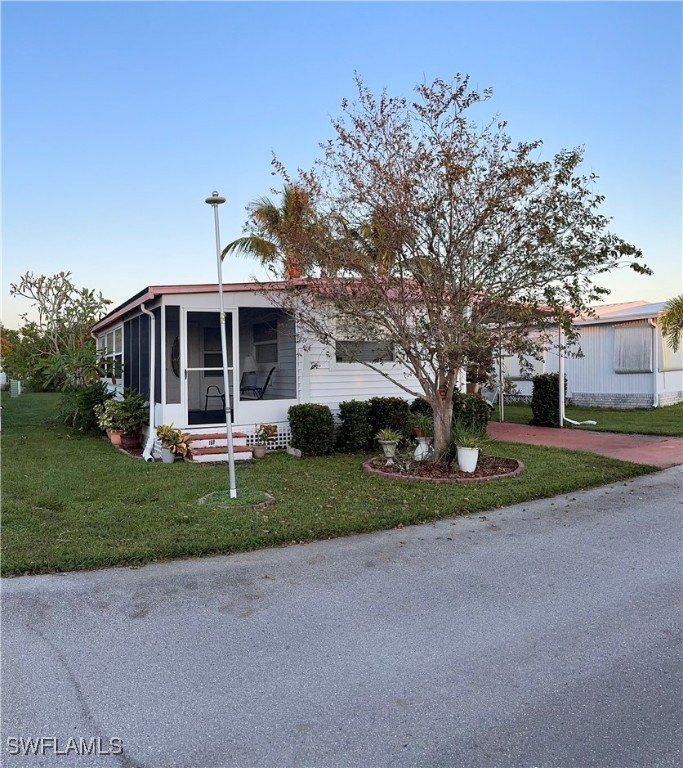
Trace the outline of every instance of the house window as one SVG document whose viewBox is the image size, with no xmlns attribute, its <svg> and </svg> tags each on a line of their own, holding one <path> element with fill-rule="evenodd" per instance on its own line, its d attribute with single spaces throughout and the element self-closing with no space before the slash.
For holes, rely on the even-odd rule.
<svg viewBox="0 0 683 768">
<path fill-rule="evenodd" d="M 253 329 L 254 356 L 256 363 L 278 363 L 278 347 L 277 320 L 270 323 L 264 322 L 254 324 Z"/>
<path fill-rule="evenodd" d="M 614 334 L 614 373 L 649 373 L 653 371 L 652 356 L 652 330 L 650 326 L 639 325 L 637 326 L 629 326 L 615 327 Z"/>
<path fill-rule="evenodd" d="M 380 341 L 336 341 L 336 362 L 340 363 L 369 362 L 373 363 L 394 362 L 394 357 L 393 349 L 389 343 Z"/>
<path fill-rule="evenodd" d="M 104 360 L 105 375 L 114 383 L 120 382 L 121 378 L 123 362 L 123 328 L 119 327 L 98 338 L 98 350 L 100 358 Z"/>
</svg>

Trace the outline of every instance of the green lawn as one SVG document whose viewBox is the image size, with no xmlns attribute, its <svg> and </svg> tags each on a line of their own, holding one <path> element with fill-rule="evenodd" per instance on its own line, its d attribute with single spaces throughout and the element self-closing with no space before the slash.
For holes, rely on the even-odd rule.
<svg viewBox="0 0 683 768">
<path fill-rule="evenodd" d="M 598 424 L 587 428 L 596 431 L 603 431 L 620 433 L 683 436 L 683 402 L 675 405 L 653 409 L 643 409 L 625 410 L 594 408 L 567 407 L 566 416 L 574 421 L 594 420 Z M 531 419 L 531 408 L 527 405 L 504 405 L 505 422 L 527 424 Z M 494 421 L 498 421 L 499 413 L 497 407 L 492 417 Z"/>
<path fill-rule="evenodd" d="M 296 459 L 281 452 L 237 469 L 237 488 L 268 492 L 275 497 L 274 505 L 258 511 L 243 506 L 221 511 L 214 506 L 196 504 L 199 498 L 228 486 L 226 466 L 145 463 L 122 454 L 100 439 L 71 437 L 63 425 L 52 423 L 56 402 L 55 395 L 26 394 L 14 399 L 3 397 L 2 476 L 2 575 L 99 568 L 105 566 L 139 564 L 164 559 L 228 553 L 388 528 L 485 510 L 611 482 L 653 471 L 655 469 L 591 455 L 494 442 L 488 451 L 521 459 L 527 467 L 520 477 L 481 484 L 449 486 L 381 479 L 362 473 L 362 455 L 340 455 L 322 458 Z"/>
</svg>

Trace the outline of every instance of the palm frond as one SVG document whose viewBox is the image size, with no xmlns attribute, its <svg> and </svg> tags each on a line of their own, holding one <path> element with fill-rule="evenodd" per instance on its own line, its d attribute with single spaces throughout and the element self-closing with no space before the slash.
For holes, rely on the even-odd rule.
<svg viewBox="0 0 683 768">
<path fill-rule="evenodd" d="M 282 213 L 280 208 L 268 198 L 262 197 L 253 201 L 248 205 L 248 209 L 253 219 L 271 230 L 276 230 L 280 224 L 282 219 Z"/>
<path fill-rule="evenodd" d="M 276 260 L 278 253 L 278 248 L 276 244 L 263 238 L 253 235 L 249 235 L 237 239 L 226 245 L 221 254 L 221 259 L 223 259 L 228 255 L 241 255 L 252 256 L 258 258 L 262 264 L 268 264 Z"/>
<path fill-rule="evenodd" d="M 665 308 L 660 317 L 660 325 L 662 333 L 675 353 L 678 350 L 683 332 L 683 294 L 682 294 L 671 299 L 666 303 Z"/>
</svg>

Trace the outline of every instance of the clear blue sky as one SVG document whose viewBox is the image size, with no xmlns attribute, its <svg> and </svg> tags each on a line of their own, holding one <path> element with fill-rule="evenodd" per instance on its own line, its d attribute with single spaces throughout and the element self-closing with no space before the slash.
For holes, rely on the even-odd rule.
<svg viewBox="0 0 683 768">
<path fill-rule="evenodd" d="M 664 300 L 683 291 L 681 259 L 682 115 L 682 5 L 678 3 L 357 2 L 353 3 L 107 2 L 2 2 L 3 320 L 11 328 L 26 306 L 8 295 L 8 285 L 29 269 L 38 275 L 70 270 L 77 285 L 100 290 L 117 305 L 149 284 L 215 282 L 215 244 L 211 209 L 203 201 L 216 188 L 229 200 L 221 209 L 222 243 L 241 235 L 247 204 L 280 183 L 270 174 L 272 150 L 291 168 L 312 166 L 320 143 L 331 136 L 330 118 L 339 115 L 342 97 L 353 97 L 352 75 L 356 70 L 373 90 L 409 96 L 415 82 L 467 72 L 475 86 L 495 89 L 490 109 L 508 120 L 508 129 L 515 140 L 544 139 L 544 157 L 563 147 L 585 146 L 585 170 L 597 172 L 615 233 L 641 247 L 655 274 L 651 279 L 622 271 L 605 279 L 614 300 Z M 226 265 L 225 281 L 239 281 L 263 275 L 255 261 L 241 257 Z"/>
</svg>

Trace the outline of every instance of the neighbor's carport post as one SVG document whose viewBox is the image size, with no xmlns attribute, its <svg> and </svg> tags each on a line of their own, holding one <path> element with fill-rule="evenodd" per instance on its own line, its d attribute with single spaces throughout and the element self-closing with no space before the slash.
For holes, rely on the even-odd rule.
<svg viewBox="0 0 683 768">
<path fill-rule="evenodd" d="M 213 207 L 215 228 L 217 263 L 220 315 L 220 325 L 225 404 L 225 415 L 227 446 L 229 468 L 230 498 L 237 498 L 237 494 L 235 482 L 234 453 L 232 435 L 231 401 L 228 366 L 226 329 L 223 291 L 222 266 L 218 212 L 218 205 L 222 204 L 227 200 L 214 191 L 210 197 L 206 198 L 205 202 Z"/>
</svg>

